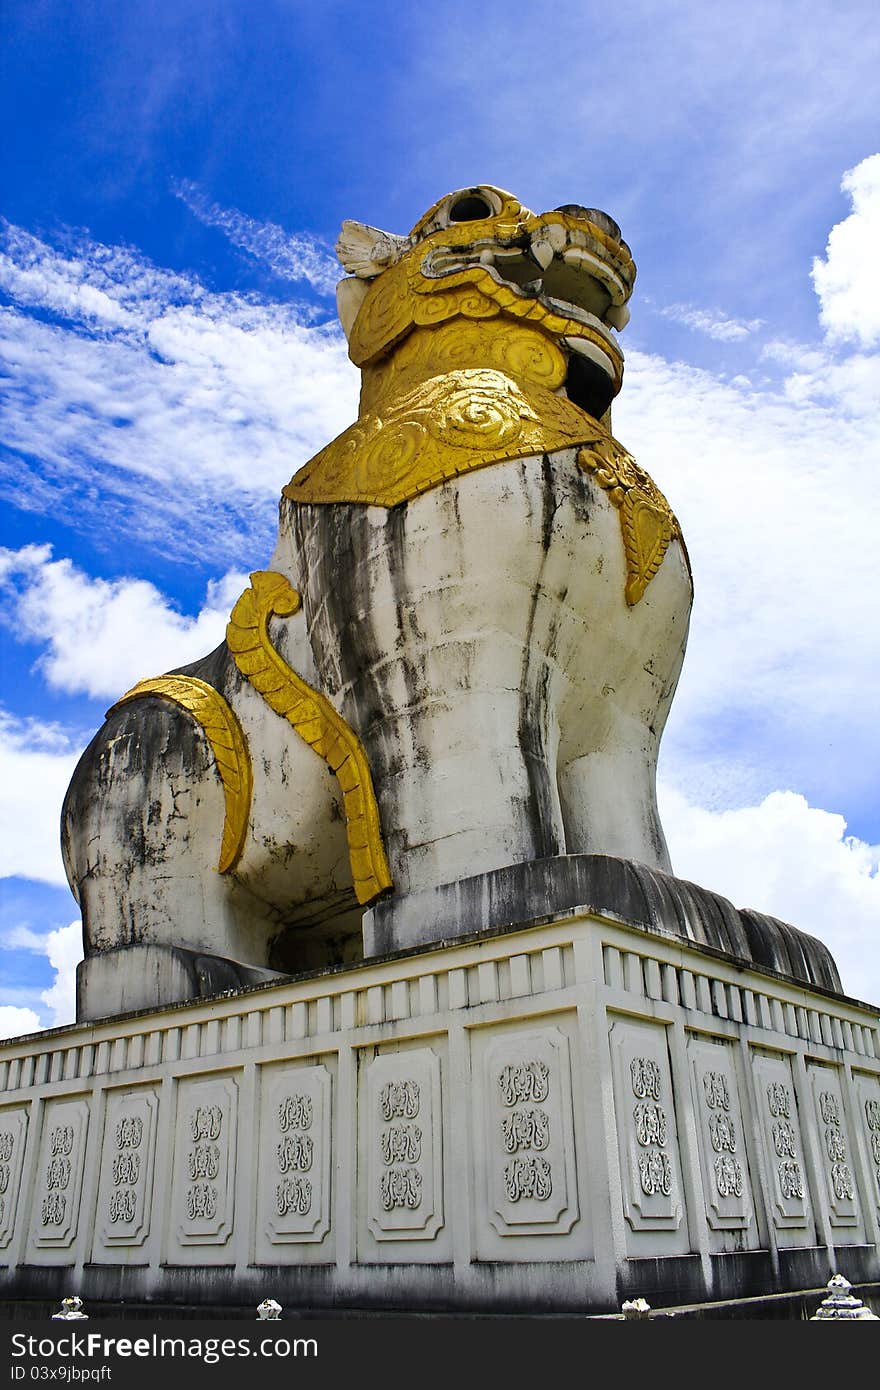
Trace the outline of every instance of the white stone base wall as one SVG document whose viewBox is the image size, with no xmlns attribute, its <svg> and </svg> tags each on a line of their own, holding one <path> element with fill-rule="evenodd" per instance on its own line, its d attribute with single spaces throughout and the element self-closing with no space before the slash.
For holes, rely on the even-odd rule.
<svg viewBox="0 0 880 1390">
<path fill-rule="evenodd" d="M 0 1289 L 7 1298 L 79 1295 L 103 1301 L 246 1305 L 271 1295 L 286 1306 L 402 1309 L 610 1310 L 639 1293 L 656 1305 L 815 1287 L 837 1269 L 855 1283 L 880 1279 L 880 1034 L 876 1009 L 748 967 L 725 955 L 579 911 L 537 924 L 316 976 L 0 1044 Z"/>
</svg>

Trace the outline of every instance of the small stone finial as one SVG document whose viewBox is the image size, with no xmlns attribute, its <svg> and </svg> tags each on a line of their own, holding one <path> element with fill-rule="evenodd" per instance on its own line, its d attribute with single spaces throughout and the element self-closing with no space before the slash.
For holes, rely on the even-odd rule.
<svg viewBox="0 0 880 1390">
<path fill-rule="evenodd" d="M 649 1318 L 651 1313 L 651 1308 L 647 1301 L 640 1297 L 631 1301 L 624 1301 L 621 1306 L 621 1311 L 624 1319 L 628 1320 Z"/>
<path fill-rule="evenodd" d="M 852 1320 L 880 1320 L 876 1315 L 851 1293 L 852 1286 L 843 1276 L 836 1272 L 827 1285 L 828 1293 L 811 1320 L 847 1319 Z"/>
<path fill-rule="evenodd" d="M 262 1301 L 257 1307 L 258 1320 L 281 1320 L 282 1305 L 273 1299 L 267 1298 Z"/>
<path fill-rule="evenodd" d="M 82 1299 L 77 1296 L 63 1298 L 60 1310 L 52 1316 L 51 1320 L 88 1320 L 88 1315 L 82 1311 L 83 1305 Z"/>
</svg>

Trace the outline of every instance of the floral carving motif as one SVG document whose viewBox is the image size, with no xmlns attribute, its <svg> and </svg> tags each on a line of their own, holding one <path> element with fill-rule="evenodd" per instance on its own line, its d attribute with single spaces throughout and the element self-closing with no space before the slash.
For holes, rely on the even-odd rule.
<svg viewBox="0 0 880 1390">
<path fill-rule="evenodd" d="M 206 1182 L 197 1182 L 189 1188 L 186 1195 L 186 1216 L 191 1220 L 198 1218 L 211 1219 L 216 1215 L 218 1194 L 214 1186 Z"/>
<path fill-rule="evenodd" d="M 835 1127 L 831 1126 L 826 1129 L 826 1146 L 829 1158 L 834 1162 L 839 1162 L 845 1160 L 846 1156 L 846 1146 L 840 1130 Z"/>
<path fill-rule="evenodd" d="M 300 1133 L 294 1133 L 285 1137 L 276 1147 L 276 1155 L 279 1172 L 284 1174 L 290 1171 L 307 1171 L 312 1167 L 314 1145 L 310 1136 Z"/>
<path fill-rule="evenodd" d="M 65 1157 L 53 1157 L 49 1162 L 46 1172 L 46 1187 L 50 1189 L 67 1189 L 71 1173 L 71 1161 Z"/>
<path fill-rule="evenodd" d="M 662 1077 L 660 1065 L 656 1060 L 643 1056 L 633 1056 L 630 1061 L 630 1081 L 633 1094 L 640 1102 L 633 1109 L 636 1142 L 647 1150 L 637 1156 L 636 1165 L 642 1190 L 646 1196 L 670 1196 L 673 1188 L 673 1171 L 670 1157 L 663 1147 L 668 1141 L 668 1123 L 665 1110 L 660 1104 Z"/>
<path fill-rule="evenodd" d="M 502 1132 L 504 1147 L 508 1153 L 513 1153 L 520 1149 L 532 1148 L 539 1151 L 545 1150 L 549 1144 L 550 1134 L 549 1116 L 543 1109 L 531 1109 L 515 1111 L 511 1114 L 502 1118 Z"/>
<path fill-rule="evenodd" d="M 41 1207 L 41 1221 L 44 1226 L 53 1225 L 61 1225 L 64 1219 L 66 1207 L 66 1198 L 64 1194 L 56 1191 L 50 1191 L 43 1200 Z"/>
<path fill-rule="evenodd" d="M 643 1057 L 633 1057 L 630 1066 L 631 1081 L 633 1093 L 637 1099 L 644 1100 L 651 1099 L 659 1102 L 661 1079 L 660 1068 L 655 1060 Z"/>
<path fill-rule="evenodd" d="M 117 1149 L 136 1148 L 140 1146 L 143 1134 L 143 1119 L 138 1116 L 125 1116 L 116 1124 L 115 1135 Z"/>
<path fill-rule="evenodd" d="M 865 1101 L 865 1110 L 868 1127 L 871 1131 L 880 1131 L 880 1100 L 870 1098 Z M 0 1157 L 4 1156 L 0 1150 Z"/>
<path fill-rule="evenodd" d="M 72 1152 L 74 1137 L 73 1127 L 69 1125 L 55 1126 L 50 1134 L 49 1145 L 50 1156 L 69 1156 Z"/>
<path fill-rule="evenodd" d="M 127 1224 L 134 1221 L 138 1206 L 137 1194 L 134 1190 L 141 1176 L 141 1157 L 135 1150 L 140 1148 L 144 1134 L 144 1119 L 139 1115 L 123 1114 L 116 1124 L 114 1133 L 116 1146 L 119 1151 L 112 1159 L 111 1174 L 114 1190 L 109 1197 L 107 1210 L 110 1222 Z"/>
<path fill-rule="evenodd" d="M 847 1161 L 847 1149 L 842 1124 L 841 1108 L 839 1099 L 832 1091 L 821 1092 L 818 1098 L 820 1114 L 826 1126 L 825 1133 L 826 1149 L 830 1163 L 829 1176 L 835 1197 L 839 1200 L 852 1200 L 855 1195 L 855 1187 L 853 1175 Z"/>
<path fill-rule="evenodd" d="M 418 1125 L 395 1125 L 382 1131 L 380 1140 L 383 1160 L 386 1165 L 394 1163 L 415 1163 L 421 1159 L 422 1131 Z"/>
<path fill-rule="evenodd" d="M 133 1186 L 138 1181 L 140 1170 L 140 1159 L 137 1154 L 129 1151 L 124 1151 L 114 1156 L 112 1167 L 112 1178 L 114 1186 L 127 1185 Z"/>
<path fill-rule="evenodd" d="M 718 1155 L 714 1162 L 714 1167 L 717 1189 L 721 1197 L 742 1196 L 744 1188 L 744 1178 L 743 1171 L 739 1163 L 728 1153 Z"/>
<path fill-rule="evenodd" d="M 502 1103 L 508 1107 L 524 1101 L 540 1102 L 545 1101 L 549 1093 L 550 1075 L 549 1067 L 540 1058 L 520 1063 L 505 1065 L 498 1079 Z"/>
<path fill-rule="evenodd" d="M 283 1179 L 275 1187 L 276 1209 L 280 1216 L 294 1214 L 304 1216 L 312 1209 L 313 1187 L 311 1180 L 300 1175 L 312 1168 L 315 1154 L 315 1141 L 306 1131 L 312 1127 L 314 1116 L 314 1103 L 311 1096 L 303 1092 L 297 1092 L 281 1098 L 277 1114 L 279 1129 L 282 1137 L 275 1150 L 277 1170 Z"/>
<path fill-rule="evenodd" d="M 850 1168 L 845 1162 L 833 1162 L 831 1170 L 832 1184 L 836 1197 L 841 1200 L 854 1198 L 855 1194 L 854 1178 Z"/>
<path fill-rule="evenodd" d="M 772 1135 L 777 1156 L 781 1158 L 789 1157 L 796 1158 L 794 1130 L 789 1122 L 782 1120 L 772 1126 Z"/>
<path fill-rule="evenodd" d="M 408 1208 L 413 1209 L 419 1206 L 421 1202 L 422 1177 L 418 1169 L 411 1167 L 405 1168 L 390 1168 L 380 1176 L 380 1199 L 384 1211 L 390 1211 L 396 1208 Z"/>
<path fill-rule="evenodd" d="M 420 1089 L 418 1083 L 410 1079 L 387 1082 L 381 1089 L 379 1100 L 382 1119 L 388 1121 L 398 1118 L 412 1119 L 419 1113 Z"/>
<path fill-rule="evenodd" d="M 515 1158 L 504 1168 L 504 1183 L 506 1195 L 510 1201 L 515 1202 L 525 1197 L 543 1201 L 548 1199 L 552 1191 L 551 1164 L 540 1156 L 530 1155 Z"/>
<path fill-rule="evenodd" d="M 278 1122 L 280 1130 L 285 1133 L 296 1128 L 306 1130 L 311 1127 L 313 1119 L 313 1103 L 310 1096 L 303 1094 L 295 1094 L 282 1099 L 279 1105 L 278 1114 Z"/>
<path fill-rule="evenodd" d="M 786 1199 L 802 1199 L 804 1195 L 804 1189 L 802 1171 L 798 1162 L 793 1159 L 786 1159 L 778 1165 L 777 1169 L 782 1196 Z"/>
<path fill-rule="evenodd" d="M 303 1216 L 310 1210 L 312 1199 L 312 1185 L 310 1179 L 301 1176 L 283 1178 L 276 1186 L 275 1192 L 276 1198 L 276 1209 L 280 1217 L 294 1212 Z"/>
<path fill-rule="evenodd" d="M 216 1140 L 220 1134 L 223 1115 L 221 1107 L 215 1104 L 207 1106 L 198 1106 L 191 1115 L 190 1122 L 193 1141 L 197 1142 L 202 1139 Z"/>
<path fill-rule="evenodd" d="M 770 1132 L 777 1157 L 782 1160 L 776 1167 L 780 1194 L 783 1200 L 802 1201 L 805 1194 L 803 1174 L 800 1164 L 797 1160 L 796 1137 L 794 1126 L 789 1122 L 792 1112 L 792 1096 L 789 1087 L 779 1080 L 767 1085 L 767 1103 L 769 1114 L 775 1122 L 770 1126 Z"/>
<path fill-rule="evenodd" d="M 220 1165 L 220 1151 L 217 1145 L 211 1144 L 199 1144 L 187 1156 L 188 1171 L 191 1181 L 205 1178 L 214 1179 L 218 1176 Z"/>
<path fill-rule="evenodd" d="M 550 1197 L 553 1187 L 551 1161 L 541 1155 L 549 1148 L 551 1137 L 549 1112 L 534 1103 L 547 1101 L 551 1087 L 551 1068 L 541 1057 L 533 1057 L 504 1064 L 497 1073 L 498 1094 L 501 1103 L 510 1113 L 502 1115 L 500 1125 L 502 1144 L 505 1153 L 515 1155 L 501 1170 L 501 1185 L 508 1201 L 514 1203 L 527 1199 L 544 1202 Z"/>
<path fill-rule="evenodd" d="M 727 1080 L 723 1073 L 708 1070 L 703 1076 L 703 1084 L 706 1103 L 710 1109 L 721 1109 L 729 1112 L 730 1102 Z"/>
<path fill-rule="evenodd" d="M 110 1221 L 114 1223 L 119 1222 L 128 1223 L 134 1220 L 136 1209 L 136 1193 L 129 1187 L 123 1187 L 111 1194 L 108 1208 Z"/>
<path fill-rule="evenodd" d="M 397 1209 L 415 1209 L 421 1204 L 423 1179 L 420 1170 L 413 1165 L 420 1161 L 422 1153 L 422 1129 L 417 1125 L 394 1124 L 380 1130 L 378 1137 L 381 1158 L 387 1169 L 379 1177 L 379 1197 L 382 1208 L 387 1212 Z M 421 1101 L 420 1085 L 410 1077 L 386 1082 L 379 1091 L 379 1107 L 382 1121 L 411 1120 L 419 1113 Z M 389 1166 L 393 1164 L 403 1164 L 408 1166 Z"/>
<path fill-rule="evenodd" d="M 212 1182 L 221 1173 L 221 1149 L 215 1142 L 220 1136 L 223 1124 L 224 1114 L 221 1104 L 214 1104 L 198 1105 L 192 1110 L 189 1121 L 193 1145 L 187 1156 L 187 1171 L 190 1184 L 186 1192 L 185 1207 L 187 1218 L 191 1221 L 197 1219 L 211 1220 L 216 1216 L 220 1194 Z"/>
<path fill-rule="evenodd" d="M 788 1089 L 782 1082 L 773 1082 L 768 1085 L 767 1090 L 768 1107 L 771 1115 L 775 1118 L 780 1117 L 789 1118 L 791 1111 L 791 1097 Z"/>
<path fill-rule="evenodd" d="M 0 1131 L 0 1224 L 2 1224 L 3 1216 L 3 1206 L 2 1195 L 7 1191 L 11 1174 L 11 1161 L 14 1150 L 14 1133 L 10 1131 Z"/>
<path fill-rule="evenodd" d="M 671 1195 L 672 1185 L 672 1170 L 668 1155 L 660 1149 L 653 1149 L 639 1157 L 638 1166 L 640 1180 L 643 1192 L 649 1196 L 661 1194 L 667 1197 Z"/>
<path fill-rule="evenodd" d="M 723 1113 L 715 1113 L 709 1116 L 709 1131 L 713 1150 L 719 1154 L 725 1151 L 729 1153 L 735 1152 L 737 1146 L 736 1133 L 733 1121 L 729 1116 Z"/>
<path fill-rule="evenodd" d="M 667 1141 L 667 1121 L 663 1107 L 653 1102 L 641 1102 L 634 1107 L 633 1113 L 636 1129 L 636 1136 L 639 1143 L 644 1146 L 651 1144 L 665 1145 Z"/>
<path fill-rule="evenodd" d="M 839 1103 L 836 1096 L 830 1092 L 822 1092 L 819 1097 L 819 1104 L 821 1116 L 824 1123 L 828 1125 L 840 1125 L 840 1112 Z"/>
</svg>

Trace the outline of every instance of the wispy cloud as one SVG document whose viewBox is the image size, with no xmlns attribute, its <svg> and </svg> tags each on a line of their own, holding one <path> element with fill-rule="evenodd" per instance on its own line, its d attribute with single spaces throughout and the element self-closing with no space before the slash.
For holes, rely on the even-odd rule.
<svg viewBox="0 0 880 1390">
<path fill-rule="evenodd" d="M 343 273 L 332 251 L 320 239 L 300 233 L 289 233 L 275 223 L 258 221 L 233 208 L 225 208 L 209 200 L 194 182 L 186 180 L 174 180 L 171 190 L 203 224 L 219 229 L 234 246 L 266 265 L 277 277 L 295 282 L 306 281 L 321 295 L 332 295 Z"/>
<path fill-rule="evenodd" d="M 302 309 L 233 293 L 212 293 L 195 277 L 167 272 L 130 248 L 106 246 L 71 232 L 55 247 L 5 222 L 0 225 L 0 288 L 11 302 L 0 309 L 0 431 L 0 495 L 28 510 L 49 510 L 62 504 L 68 518 L 97 534 L 125 526 L 165 553 L 215 557 L 220 543 L 225 563 L 251 561 L 271 545 L 271 504 L 295 469 L 348 424 L 356 415 L 357 379 L 336 323 L 316 325 Z"/>
<path fill-rule="evenodd" d="M 663 307 L 657 311 L 664 317 L 719 341 L 735 341 L 745 339 L 760 329 L 764 323 L 763 319 L 740 320 L 726 316 L 721 310 L 701 308 L 693 305 L 677 303 Z"/>
</svg>

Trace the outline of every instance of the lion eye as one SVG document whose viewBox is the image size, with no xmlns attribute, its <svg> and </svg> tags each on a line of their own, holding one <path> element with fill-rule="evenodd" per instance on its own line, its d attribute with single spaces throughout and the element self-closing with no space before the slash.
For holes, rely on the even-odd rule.
<svg viewBox="0 0 880 1390">
<path fill-rule="evenodd" d="M 459 223 L 484 219 L 492 215 L 492 209 L 488 202 L 479 194 L 469 193 L 454 201 L 449 210 L 449 218 L 451 222 Z"/>
</svg>

